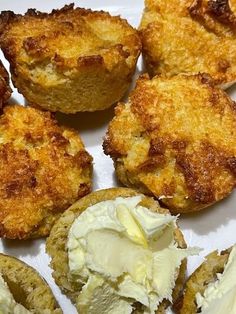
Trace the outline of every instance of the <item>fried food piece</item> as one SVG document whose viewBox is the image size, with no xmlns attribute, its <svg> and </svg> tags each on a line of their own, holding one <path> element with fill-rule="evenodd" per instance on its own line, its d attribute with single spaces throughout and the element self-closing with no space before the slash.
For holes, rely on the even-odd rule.
<svg viewBox="0 0 236 314">
<path fill-rule="evenodd" d="M 206 256 L 205 260 L 194 272 L 189 278 L 186 283 L 184 294 L 178 300 L 175 305 L 175 309 L 177 313 L 184 314 L 194 314 L 199 313 L 196 302 L 196 294 L 199 293 L 203 296 L 204 292 L 209 284 L 215 282 L 217 279 L 217 274 L 222 274 L 228 261 L 232 248 L 219 252 L 215 251 Z"/>
<path fill-rule="evenodd" d="M 3 11 L 0 16 L 0 44 L 5 56 L 10 63 L 13 83 L 29 102 L 51 111 L 60 111 L 66 113 L 74 113 L 80 111 L 93 111 L 107 108 L 120 99 L 128 88 L 135 70 L 136 62 L 139 55 L 141 46 L 138 34 L 127 22 L 119 17 L 113 17 L 102 11 L 94 11 L 78 8 L 74 8 L 72 4 L 58 10 L 54 10 L 49 14 L 39 12 L 30 8 L 25 15 L 14 14 L 10 11 Z"/>
<path fill-rule="evenodd" d="M 103 201 L 114 200 L 119 197 L 124 198 L 138 195 L 138 193 L 131 189 L 123 188 L 111 188 L 93 192 L 84 197 L 71 206 L 68 210 L 67 209 L 55 224 L 52 229 L 50 235 L 47 239 L 46 244 L 46 250 L 52 259 L 50 265 L 53 270 L 52 276 L 54 277 L 56 283 L 61 289 L 72 301 L 75 305 L 84 283 L 78 282 L 74 282 L 69 268 L 68 249 L 67 245 L 68 239 L 68 234 L 73 223 L 79 216 L 87 208 Z M 182 290 L 185 277 L 186 265 L 186 259 L 184 259 L 176 274 L 175 286 L 172 293 L 173 300 L 176 300 Z M 158 202 L 149 197 L 144 197 L 141 202 L 141 205 L 147 208 L 151 211 L 163 214 L 169 214 L 169 211 L 160 207 Z M 186 248 L 186 244 L 180 230 L 177 226 L 174 232 L 174 238 L 179 248 Z M 160 314 L 165 313 L 165 309 L 169 306 L 169 301 L 164 300 L 158 307 L 156 314 Z M 137 313 L 142 313 L 142 311 L 137 311 Z M 138 304 L 134 304 L 136 305 L 138 310 Z"/>
<path fill-rule="evenodd" d="M 8 73 L 4 67 L 1 61 L 0 62 L 0 108 L 2 108 L 2 107 L 6 101 L 10 98 L 11 94 L 11 89 L 9 85 L 9 77 Z"/>
<path fill-rule="evenodd" d="M 8 287 L 16 302 L 24 306 L 28 310 L 33 313 L 38 314 L 46 313 L 51 314 L 62 314 L 62 312 L 51 290 L 45 280 L 39 275 L 37 271 L 25 263 L 13 257 L 4 254 L 0 254 L 0 273 Z"/>
<path fill-rule="evenodd" d="M 136 188 L 141 192 L 155 196 L 170 209 L 171 213 L 186 213 L 202 209 L 226 197 L 234 188 L 236 181 L 236 108 L 235 104 L 224 91 L 214 86 L 213 81 L 206 75 L 189 76 L 180 74 L 172 78 L 157 76 L 151 80 L 146 76 L 139 77 L 136 88 L 131 95 L 127 104 L 120 103 L 115 110 L 115 116 L 109 125 L 104 145 L 105 154 L 110 155 L 114 162 L 118 178 L 124 185 Z"/>
<path fill-rule="evenodd" d="M 187 73 L 191 74 L 208 73 L 213 77 L 217 84 L 222 84 L 224 88 L 235 82 L 236 78 L 236 15 L 236 0 L 218 0 L 174 0 L 170 1 L 162 0 L 145 0 L 145 8 L 140 27 L 140 31 L 143 47 L 143 52 L 148 71 L 152 76 L 158 74 L 164 74 L 170 77 L 179 73 Z"/>
<path fill-rule="evenodd" d="M 0 118 L 0 175 L 1 179 L 0 186 L 0 236 L 13 239 L 17 238 L 22 239 L 39 237 L 48 235 L 52 226 L 64 210 L 76 200 L 90 192 L 91 186 L 91 165 L 92 159 L 89 154 L 85 151 L 84 146 L 79 136 L 74 130 L 67 128 L 58 126 L 56 121 L 49 112 L 42 112 L 32 108 L 16 105 L 4 107 L 4 113 Z"/>
</svg>

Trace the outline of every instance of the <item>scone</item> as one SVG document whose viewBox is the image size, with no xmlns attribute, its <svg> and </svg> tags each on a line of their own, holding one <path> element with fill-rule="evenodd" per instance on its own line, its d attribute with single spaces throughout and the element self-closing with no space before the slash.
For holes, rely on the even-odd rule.
<svg viewBox="0 0 236 314">
<path fill-rule="evenodd" d="M 0 62 L 0 109 L 1 109 L 6 101 L 10 98 L 11 94 L 11 89 L 9 85 L 9 77 L 8 73 L 4 67 L 1 61 Z"/>
<path fill-rule="evenodd" d="M 0 198 L 0 236 L 13 239 L 17 238 L 22 239 L 39 237 L 48 235 L 52 226 L 64 210 L 81 197 L 90 192 L 91 188 L 91 176 L 92 158 L 86 151 L 82 142 L 78 134 L 74 130 L 64 127 L 60 127 L 49 112 L 44 112 L 28 107 L 16 105 L 4 107 L 4 113 L 0 118 Z"/>
<path fill-rule="evenodd" d="M 169 1 L 163 0 L 145 0 L 145 8 L 140 27 L 140 31 L 143 47 L 143 55 L 150 75 L 164 74 L 170 77 L 179 73 L 187 73 L 191 74 L 208 73 L 213 77 L 217 84 L 221 84 L 224 88 L 236 81 L 236 38 L 235 34 L 236 18 L 236 0 L 218 0 L 173 0 Z"/>
<path fill-rule="evenodd" d="M 108 314 L 119 313 L 126 314 L 131 313 L 164 313 L 169 304 L 178 297 L 181 290 L 185 274 L 186 262 L 185 257 L 198 253 L 198 249 L 194 248 L 187 249 L 182 234 L 176 224 L 176 217 L 170 215 L 168 210 L 161 208 L 158 203 L 151 198 L 137 193 L 133 190 L 125 188 L 112 188 L 94 192 L 81 199 L 64 212 L 52 229 L 46 244 L 46 249 L 51 258 L 51 265 L 54 279 L 61 289 L 74 303 L 79 313 L 93 314 L 98 313 Z"/>
<path fill-rule="evenodd" d="M 37 271 L 23 262 L 13 257 L 2 254 L 0 254 L 0 313 L 5 314 L 7 313 L 14 314 L 63 314 L 57 303 L 53 295 L 51 290 L 45 280 L 39 275 Z"/>
<path fill-rule="evenodd" d="M 64 6 L 61 10 L 54 10 L 49 14 L 39 12 L 30 8 L 25 15 L 14 14 L 10 11 L 3 11 L 0 16 L 0 44 L 5 56 L 10 63 L 13 83 L 30 103 L 51 111 L 60 111 L 66 113 L 74 113 L 80 111 L 95 111 L 107 108 L 119 100 L 124 94 L 128 88 L 134 73 L 141 46 L 137 31 L 130 26 L 127 21 L 118 17 L 114 17 L 105 12 L 75 8 L 73 4 Z"/>
<path fill-rule="evenodd" d="M 236 247 L 235 245 L 231 248 L 219 253 L 215 251 L 208 255 L 202 265 L 191 275 L 186 284 L 184 295 L 176 305 L 176 311 L 181 314 L 195 314 L 199 313 L 206 314 L 236 314 L 236 283 L 235 279 L 236 267 Z"/>
<path fill-rule="evenodd" d="M 232 190 L 236 183 L 236 108 L 235 104 L 224 91 L 216 87 L 208 76 L 204 75 L 189 76 L 185 75 L 179 75 L 172 78 L 157 76 L 150 80 L 147 76 L 140 77 L 135 88 L 126 104 L 120 103 L 115 110 L 115 116 L 109 125 L 106 137 L 103 145 L 105 153 L 112 157 L 118 178 L 124 185 L 135 188 L 141 192 L 155 196 L 174 213 L 187 213 L 202 209 L 226 197 Z"/>
</svg>

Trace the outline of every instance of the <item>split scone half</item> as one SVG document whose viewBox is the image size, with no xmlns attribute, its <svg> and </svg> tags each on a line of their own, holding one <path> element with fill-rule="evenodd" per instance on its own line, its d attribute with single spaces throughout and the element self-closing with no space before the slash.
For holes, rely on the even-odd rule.
<svg viewBox="0 0 236 314">
<path fill-rule="evenodd" d="M 10 11 L 3 11 L 0 16 L 0 44 L 5 56 L 10 63 L 13 83 L 29 102 L 51 111 L 60 111 L 66 113 L 74 113 L 80 111 L 95 111 L 107 108 L 119 100 L 124 94 L 128 88 L 134 73 L 141 46 L 137 31 L 130 26 L 127 21 L 118 17 L 113 17 L 109 13 L 76 8 L 72 4 L 66 6 L 59 10 L 54 10 L 49 14 L 39 12 L 30 8 L 25 15 L 15 14 Z"/>
<path fill-rule="evenodd" d="M 143 46 L 143 53 L 147 68 L 150 75 L 164 74 L 170 77 L 179 73 L 187 73 L 191 74 L 208 73 L 213 77 L 217 84 L 227 87 L 236 81 L 236 35 L 235 31 L 236 23 L 236 0 L 173 0 L 169 1 L 163 0 L 145 0 L 145 8 L 140 26 L 140 33 Z"/>
<path fill-rule="evenodd" d="M 172 213 L 187 213 L 202 209 L 226 197 L 232 190 L 236 183 L 236 108 L 235 104 L 224 91 L 214 85 L 211 79 L 205 75 L 180 75 L 170 78 L 163 76 L 157 76 L 150 80 L 146 75 L 139 78 L 136 88 L 131 94 L 127 103 L 120 103 L 115 110 L 115 116 L 109 125 L 104 144 L 104 152 L 112 157 L 118 178 L 124 185 L 135 188 L 142 193 L 153 195 L 168 207 Z"/>
<path fill-rule="evenodd" d="M 37 271 L 25 263 L 13 257 L 2 254 L 0 254 L 0 313 L 21 314 L 62 314 L 62 312 L 56 301 L 50 288 L 44 279 L 39 274 Z"/>
<path fill-rule="evenodd" d="M 229 249 L 219 253 L 215 251 L 208 255 L 202 265 L 199 266 L 195 272 L 191 275 L 186 284 L 184 295 L 176 305 L 177 312 L 181 314 L 195 314 L 199 313 L 206 314 L 235 314 L 236 312 L 236 245 L 235 245 Z"/>
<path fill-rule="evenodd" d="M 9 77 L 8 73 L 5 68 L 1 61 L 0 62 L 0 110 L 9 98 L 10 98 L 11 94 L 11 89 L 9 85 Z"/>
<path fill-rule="evenodd" d="M 51 228 L 54 223 L 59 217 L 63 211 L 80 198 L 90 192 L 91 188 L 92 164 L 92 158 L 85 149 L 80 137 L 75 130 L 58 125 L 50 112 L 43 112 L 33 108 L 16 105 L 4 107 L 4 113 L 0 117 L 0 210 L 0 237 L 15 239 L 22 239 L 40 237 L 48 235 Z"/>
<path fill-rule="evenodd" d="M 170 215 L 168 210 L 161 208 L 158 203 L 152 199 L 127 188 L 112 188 L 94 192 L 84 197 L 69 208 L 55 224 L 47 240 L 46 249 L 52 259 L 51 264 L 54 279 L 63 292 L 69 297 L 76 306 L 79 313 L 93 314 L 97 313 L 110 314 L 121 313 L 125 314 L 132 313 L 164 313 L 169 304 L 177 298 L 182 288 L 186 266 L 186 257 L 198 253 L 198 248 L 186 248 L 182 234 L 176 224 L 176 217 Z"/>
</svg>

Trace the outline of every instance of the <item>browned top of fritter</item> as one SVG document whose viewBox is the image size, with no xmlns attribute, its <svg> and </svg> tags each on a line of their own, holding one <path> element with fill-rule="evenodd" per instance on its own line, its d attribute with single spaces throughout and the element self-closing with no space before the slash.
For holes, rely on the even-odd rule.
<svg viewBox="0 0 236 314">
<path fill-rule="evenodd" d="M 34 63 L 35 64 L 45 62 L 46 64 L 50 62 L 54 66 L 62 70 L 80 67 L 81 68 L 86 67 L 91 64 L 99 64 L 104 63 L 109 71 L 121 59 L 125 60 L 128 66 L 132 67 L 139 52 L 140 48 L 140 41 L 137 32 L 125 20 L 118 17 L 112 17 L 108 13 L 101 11 L 93 11 L 88 9 L 74 8 L 73 4 L 64 6 L 61 10 L 53 10 L 50 14 L 38 12 L 34 9 L 29 9 L 25 15 L 15 14 L 10 11 L 3 11 L 0 16 L 0 43 L 5 55 L 12 65 L 16 63 L 21 65 Z"/>
<path fill-rule="evenodd" d="M 9 77 L 8 73 L 4 67 L 1 61 L 0 62 L 0 109 L 3 106 L 4 102 L 5 102 L 10 98 L 11 94 L 11 89 L 9 85 Z"/>
<path fill-rule="evenodd" d="M 79 136 L 72 130 L 67 128 L 59 127 L 49 112 L 42 112 L 32 108 L 27 108 L 15 105 L 6 107 L 3 114 L 0 119 L 0 236 L 10 238 L 24 238 L 44 236 L 48 234 L 53 223 L 65 209 L 75 201 L 90 191 L 91 187 L 91 158 L 84 148 Z"/>
<path fill-rule="evenodd" d="M 151 81 L 147 76 L 141 76 L 127 104 L 120 104 L 116 107 L 115 116 L 110 124 L 104 144 L 105 153 L 110 155 L 114 159 L 118 176 L 125 185 L 138 187 L 141 191 L 150 193 L 161 199 L 174 212 L 185 212 L 200 209 L 226 196 L 235 187 L 236 177 L 236 105 L 230 99 L 225 92 L 214 86 L 210 78 L 205 75 L 188 76 L 180 75 L 171 78 L 155 76 Z"/>
<path fill-rule="evenodd" d="M 219 253 L 215 251 L 211 253 L 207 256 L 205 261 L 198 267 L 190 277 L 186 283 L 184 295 L 176 302 L 175 307 L 176 312 L 182 314 L 193 314 L 198 313 L 198 309 L 195 301 L 196 299 L 196 294 L 199 293 L 203 295 L 205 290 L 209 284 L 217 280 L 217 274 L 223 273 L 225 266 L 228 261 L 229 256 L 231 251 L 231 248 L 226 250 Z"/>
<path fill-rule="evenodd" d="M 162 0 L 145 0 L 145 8 L 140 27 L 140 32 L 143 43 L 144 52 L 149 70 L 151 74 L 164 73 L 171 76 L 180 73 L 190 73 L 195 74 L 207 72 L 219 83 L 228 83 L 236 81 L 236 0 L 174 0 L 170 1 Z"/>
</svg>

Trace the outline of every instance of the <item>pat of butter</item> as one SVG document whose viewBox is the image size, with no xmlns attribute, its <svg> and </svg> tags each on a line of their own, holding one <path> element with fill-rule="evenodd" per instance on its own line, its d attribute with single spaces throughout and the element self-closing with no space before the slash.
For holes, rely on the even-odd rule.
<svg viewBox="0 0 236 314">
<path fill-rule="evenodd" d="M 31 312 L 29 311 L 21 305 L 15 302 L 14 298 L 9 289 L 1 274 L 0 275 L 0 313 L 3 314 L 10 314 L 8 313 L 15 314 L 30 314 Z"/>
<path fill-rule="evenodd" d="M 73 223 L 69 231 L 67 244 L 70 272 L 74 280 L 84 284 L 82 291 L 76 302 L 80 313 L 98 313 L 111 314 L 122 313 L 127 314 L 132 312 L 134 303 L 140 302 L 144 313 L 154 314 L 159 304 L 165 299 L 171 300 L 176 278 L 182 260 L 190 255 L 198 253 L 198 249 L 181 249 L 177 247 L 174 238 L 174 230 L 176 226 L 176 217 L 153 212 L 139 204 L 143 196 L 123 198 L 101 202 L 87 208 Z"/>
<path fill-rule="evenodd" d="M 231 314 L 236 314 L 236 280 L 235 282 L 236 274 L 236 245 L 233 247 L 229 256 L 227 264 L 225 266 L 223 274 L 217 274 L 218 279 L 214 282 L 209 284 L 203 294 L 197 293 L 196 298 L 196 302 L 198 307 L 202 311 L 199 313 L 206 314 L 220 314 L 224 313 Z"/>
</svg>

